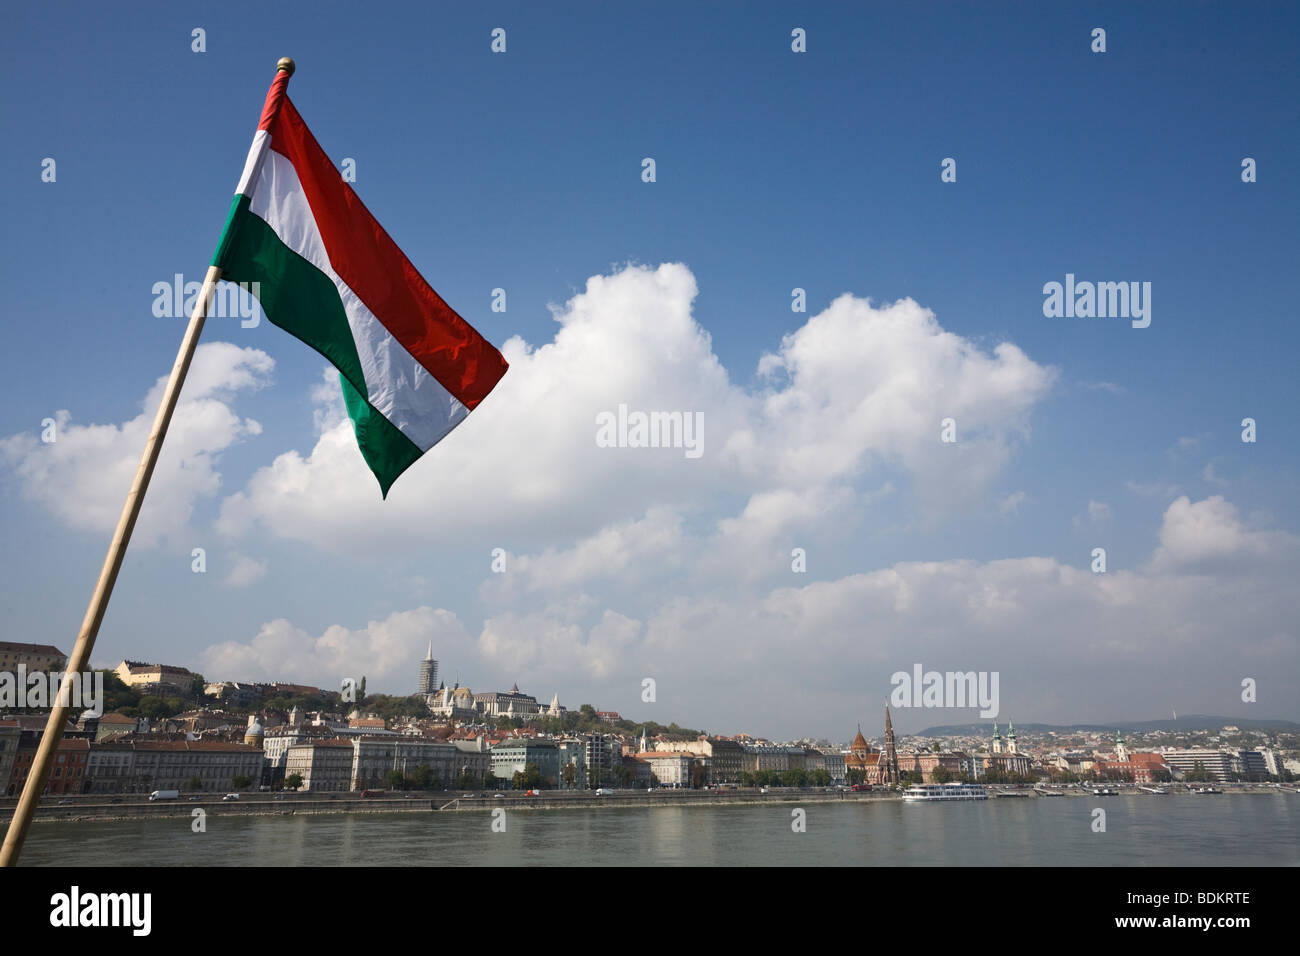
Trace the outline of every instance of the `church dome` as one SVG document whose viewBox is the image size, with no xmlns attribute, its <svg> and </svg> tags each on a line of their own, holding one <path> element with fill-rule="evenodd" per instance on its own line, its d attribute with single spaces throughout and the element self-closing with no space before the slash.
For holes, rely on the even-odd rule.
<svg viewBox="0 0 1300 956">
<path fill-rule="evenodd" d="M 264 738 L 264 729 L 257 715 L 255 714 L 249 716 L 249 723 L 246 729 L 244 737 L 244 744 L 255 746 L 260 746 Z"/>
</svg>

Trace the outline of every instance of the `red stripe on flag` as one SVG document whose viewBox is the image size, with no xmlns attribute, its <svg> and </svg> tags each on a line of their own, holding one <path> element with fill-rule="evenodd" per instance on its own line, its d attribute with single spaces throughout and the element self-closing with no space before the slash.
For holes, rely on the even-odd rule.
<svg viewBox="0 0 1300 956">
<path fill-rule="evenodd" d="M 281 105 L 286 100 L 286 91 L 290 76 L 289 72 L 281 70 L 276 75 L 269 89 L 262 114 L 259 123 L 258 130 L 268 130 L 276 117 Z"/>
<path fill-rule="evenodd" d="M 307 127 L 287 95 L 270 123 L 271 148 L 290 160 L 303 187 L 333 268 L 385 327 L 450 393 L 471 410 L 488 394 L 509 367 L 499 352 L 459 315 L 428 284 L 347 184 Z"/>
</svg>

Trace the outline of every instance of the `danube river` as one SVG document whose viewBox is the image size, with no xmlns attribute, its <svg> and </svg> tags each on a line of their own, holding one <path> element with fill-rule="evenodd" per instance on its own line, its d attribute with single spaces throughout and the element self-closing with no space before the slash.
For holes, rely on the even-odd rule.
<svg viewBox="0 0 1300 956">
<path fill-rule="evenodd" d="M 505 832 L 494 832 L 490 812 L 228 816 L 209 812 L 206 833 L 192 833 L 189 819 L 145 819 L 114 822 L 38 822 L 31 828 L 21 860 L 24 865 L 100 866 L 135 865 L 267 866 L 424 865 L 721 865 L 1021 865 L 1174 866 L 1300 865 L 1300 795 L 1278 794 L 1001 799 L 967 803 L 907 804 L 897 801 L 809 803 L 804 833 L 792 829 L 794 804 L 563 810 L 505 810 Z M 1105 832 L 1094 832 L 1094 807 L 1105 809 Z"/>
</svg>

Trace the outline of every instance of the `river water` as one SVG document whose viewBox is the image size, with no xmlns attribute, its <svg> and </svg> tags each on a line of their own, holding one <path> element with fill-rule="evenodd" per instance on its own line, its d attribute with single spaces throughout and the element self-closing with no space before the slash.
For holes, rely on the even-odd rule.
<svg viewBox="0 0 1300 956">
<path fill-rule="evenodd" d="M 1140 866 L 1145 865 L 1300 865 L 1300 795 L 1280 794 L 1034 799 L 994 799 L 984 802 L 909 805 L 896 801 L 809 803 L 803 832 L 793 831 L 795 804 L 527 811 L 506 810 L 504 832 L 494 832 L 489 812 L 467 812 L 245 817 L 208 813 L 206 833 L 193 833 L 188 819 L 150 819 L 97 823 L 37 822 L 31 829 L 21 858 L 24 865 L 103 866 L 138 865 L 260 866 L 579 865 L 1040 865 Z M 1094 806 L 1106 810 L 1105 832 L 1094 832 Z"/>
</svg>

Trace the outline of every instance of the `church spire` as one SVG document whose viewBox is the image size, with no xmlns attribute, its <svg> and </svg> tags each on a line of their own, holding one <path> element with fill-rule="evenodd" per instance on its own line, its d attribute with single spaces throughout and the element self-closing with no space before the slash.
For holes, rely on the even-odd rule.
<svg viewBox="0 0 1300 956">
<path fill-rule="evenodd" d="M 885 745 L 878 760 L 879 771 L 878 777 L 880 783 L 899 783 L 899 768 L 895 743 L 895 738 L 890 710 L 886 702 L 885 739 Z"/>
</svg>

